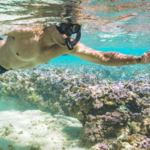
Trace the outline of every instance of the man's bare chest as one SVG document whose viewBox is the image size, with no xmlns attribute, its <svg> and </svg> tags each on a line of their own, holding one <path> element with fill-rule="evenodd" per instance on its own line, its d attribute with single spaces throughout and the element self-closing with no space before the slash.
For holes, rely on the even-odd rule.
<svg viewBox="0 0 150 150">
<path fill-rule="evenodd" d="M 38 42 L 34 40 L 28 39 L 24 39 L 18 40 L 20 39 L 15 39 L 12 43 L 11 47 L 10 45 L 10 50 L 11 52 L 9 53 L 13 53 L 14 57 L 17 59 L 24 61 L 30 61 L 34 59 L 38 56 L 40 52 L 40 48 Z"/>
<path fill-rule="evenodd" d="M 38 42 L 34 40 L 27 39 L 23 39 L 19 40 L 20 39 L 15 39 L 12 37 L 8 37 L 4 42 L 2 47 L 1 48 L 1 56 L 0 65 L 7 69 L 7 70 L 11 70 L 26 69 L 31 68 L 37 65 L 38 65 L 38 63 L 37 59 L 40 54 L 40 49 L 38 45 Z"/>
</svg>

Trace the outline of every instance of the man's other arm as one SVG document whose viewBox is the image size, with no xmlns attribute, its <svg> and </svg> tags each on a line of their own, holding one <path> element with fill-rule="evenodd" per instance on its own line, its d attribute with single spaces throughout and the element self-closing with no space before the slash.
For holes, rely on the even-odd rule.
<svg viewBox="0 0 150 150">
<path fill-rule="evenodd" d="M 121 53 L 115 52 L 104 52 L 92 49 L 92 48 L 87 47 L 81 43 L 79 42 L 74 48 L 71 52 L 70 55 L 73 55 L 78 57 L 84 60 L 99 64 L 105 65 L 108 66 L 119 66 L 126 65 L 141 64 L 145 64 L 150 63 L 150 51 L 147 53 L 145 53 L 141 56 L 126 55 Z"/>
</svg>

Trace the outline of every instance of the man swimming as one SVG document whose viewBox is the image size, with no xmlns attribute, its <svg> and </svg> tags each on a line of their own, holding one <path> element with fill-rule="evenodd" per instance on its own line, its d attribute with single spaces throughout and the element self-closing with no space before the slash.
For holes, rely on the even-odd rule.
<svg viewBox="0 0 150 150">
<path fill-rule="evenodd" d="M 39 65 L 44 64 L 48 62 L 52 59 L 59 56 L 66 54 L 73 55 L 85 60 L 95 63 L 104 65 L 109 66 L 120 66 L 125 65 L 142 64 L 144 65 L 150 63 L 150 51 L 145 53 L 141 56 L 137 56 L 127 55 L 116 52 L 104 52 L 95 50 L 86 46 L 79 42 L 80 36 L 80 26 L 75 26 L 72 24 L 63 24 L 59 25 L 52 25 L 43 29 L 34 28 L 34 29 L 26 27 L 25 29 L 20 27 L 12 29 L 9 33 L 5 34 L 5 36 L 9 36 L 6 39 L 0 40 L 0 69 L 1 69 L 0 73 L 4 73 L 5 71 L 10 70 L 29 69 Z M 77 37 L 75 40 L 70 37 L 73 32 L 77 33 Z"/>
</svg>

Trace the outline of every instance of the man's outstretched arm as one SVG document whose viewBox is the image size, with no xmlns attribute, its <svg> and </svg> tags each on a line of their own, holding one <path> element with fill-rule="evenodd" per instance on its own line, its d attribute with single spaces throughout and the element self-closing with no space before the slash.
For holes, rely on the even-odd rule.
<svg viewBox="0 0 150 150">
<path fill-rule="evenodd" d="M 81 43 L 78 43 L 71 52 L 70 54 L 78 57 L 84 60 L 90 61 L 91 62 L 108 66 L 119 66 L 126 65 L 141 64 L 145 64 L 150 63 L 150 51 L 147 53 L 145 53 L 141 56 L 126 55 L 121 53 L 115 52 L 103 52 L 92 49 L 88 47 L 87 47 Z"/>
</svg>

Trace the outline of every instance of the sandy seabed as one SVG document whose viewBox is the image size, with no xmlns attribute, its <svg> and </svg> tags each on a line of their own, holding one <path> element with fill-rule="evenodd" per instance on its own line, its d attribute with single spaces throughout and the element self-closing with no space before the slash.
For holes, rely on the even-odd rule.
<svg viewBox="0 0 150 150">
<path fill-rule="evenodd" d="M 60 116 L 62 115 L 52 116 L 50 113 L 46 112 L 42 112 L 41 110 L 35 109 L 18 110 L 14 104 L 13 105 L 7 104 L 3 102 L 0 99 L 0 150 L 32 150 L 36 148 L 38 150 L 84 150 L 87 148 L 83 148 L 79 146 L 80 140 L 80 134 L 82 129 L 82 125 L 76 119 L 68 117 Z M 16 100 L 12 99 L 13 103 Z"/>
</svg>

